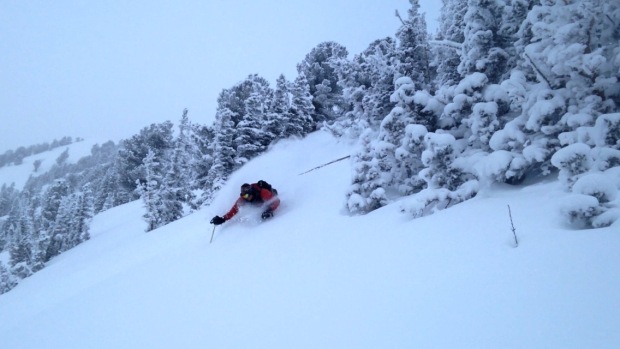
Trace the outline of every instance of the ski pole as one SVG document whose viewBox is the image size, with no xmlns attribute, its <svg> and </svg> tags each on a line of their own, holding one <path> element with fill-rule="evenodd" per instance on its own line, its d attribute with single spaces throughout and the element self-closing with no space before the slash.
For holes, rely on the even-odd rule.
<svg viewBox="0 0 620 349">
<path fill-rule="evenodd" d="M 210 243 L 211 245 L 213 238 L 214 234 L 216 226 L 217 225 L 214 225 L 211 238 Z"/>
<path fill-rule="evenodd" d="M 334 163 L 337 162 L 344 160 L 351 157 L 352 156 L 348 155 L 335 160 L 329 162 L 316 167 L 304 172 L 299 174 L 299 175 L 303 175 L 307 173 L 318 169 Z"/>
</svg>

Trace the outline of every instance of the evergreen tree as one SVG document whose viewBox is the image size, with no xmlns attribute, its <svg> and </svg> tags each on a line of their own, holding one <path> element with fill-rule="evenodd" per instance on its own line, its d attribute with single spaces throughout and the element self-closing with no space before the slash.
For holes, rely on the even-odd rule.
<svg viewBox="0 0 620 349">
<path fill-rule="evenodd" d="M 290 117 L 290 123 L 296 125 L 300 125 L 302 130 L 302 135 L 305 135 L 315 130 L 315 124 L 312 116 L 315 112 L 314 106 L 312 102 L 313 98 L 311 94 L 309 85 L 305 75 L 306 74 L 300 73 L 292 84 L 290 94 L 291 92 L 291 105 L 289 113 Z"/>
<path fill-rule="evenodd" d="M 173 191 L 177 201 L 195 208 L 194 202 L 195 196 L 192 189 L 196 187 L 194 181 L 196 176 L 194 162 L 198 155 L 198 150 L 193 140 L 192 134 L 193 130 L 187 114 L 187 108 L 183 112 L 179 125 L 179 132 L 175 141 L 165 177 L 166 186 Z"/>
<path fill-rule="evenodd" d="M 433 54 L 433 62 L 431 65 L 437 69 L 436 83 L 437 87 L 450 86 L 456 85 L 460 79 L 460 74 L 457 70 L 461 60 L 460 52 L 464 39 L 465 22 L 464 17 L 467 10 L 467 2 L 462 0 L 442 0 L 443 4 L 440 13 L 440 19 L 438 36 L 435 39 L 437 44 L 431 47 Z"/>
<path fill-rule="evenodd" d="M 65 165 L 69 156 L 69 148 L 66 148 L 65 151 L 62 152 L 56 160 L 56 164 L 59 166 Z"/>
<path fill-rule="evenodd" d="M 499 27 L 497 35 L 498 41 L 504 42 L 503 48 L 508 55 L 507 67 L 513 68 L 520 65 L 520 61 L 517 46 L 518 33 L 522 25 L 526 19 L 529 12 L 533 7 L 537 1 L 535 0 L 510 0 L 506 2 L 506 6 L 502 14 L 502 18 L 499 24 Z M 502 80 L 506 80 L 509 76 L 508 72 L 503 76 Z"/>
<path fill-rule="evenodd" d="M 11 209 L 16 201 L 19 193 L 17 189 L 15 189 L 15 184 L 13 183 L 8 186 L 4 183 L 0 189 L 0 217 L 4 216 L 10 213 Z"/>
<path fill-rule="evenodd" d="M 455 138 L 449 134 L 440 134 L 430 133 L 425 136 L 425 148 L 421 159 L 426 169 L 421 171 L 420 175 L 427 183 L 428 188 L 433 189 L 445 188 L 451 191 L 455 190 L 466 180 L 462 180 L 463 176 L 463 172 L 457 167 L 453 166 L 454 161 L 458 155 Z"/>
<path fill-rule="evenodd" d="M 42 224 L 41 229 L 48 231 L 51 231 L 56 221 L 63 198 L 68 195 L 70 190 L 67 182 L 63 179 L 56 181 L 50 185 L 43 196 L 41 212 L 41 216 Z"/>
<path fill-rule="evenodd" d="M 17 285 L 17 282 L 14 277 L 10 272 L 8 269 L 0 259 L 0 295 L 7 292 L 13 288 Z"/>
<path fill-rule="evenodd" d="M 419 161 L 413 158 L 414 154 L 419 154 L 421 150 L 412 148 L 414 144 L 410 142 L 413 135 L 408 134 L 407 128 L 413 127 L 413 125 L 421 126 L 424 132 L 433 132 L 436 128 L 436 108 L 442 107 L 425 91 L 415 91 L 414 83 L 410 78 L 404 77 L 396 80 L 396 89 L 391 98 L 396 104 L 390 113 L 383 120 L 379 133 L 379 140 L 385 143 L 384 150 L 391 149 L 382 158 L 385 163 L 383 167 L 388 169 L 391 174 L 390 184 L 403 189 L 408 193 L 419 189 L 419 185 L 413 185 L 414 182 L 418 182 L 416 173 L 421 169 Z M 416 143 L 421 147 L 421 142 Z"/>
<path fill-rule="evenodd" d="M 73 194 L 62 197 L 58 210 L 54 224 L 51 226 L 49 243 L 46 250 L 45 259 L 46 262 L 50 260 L 54 257 L 74 246 L 70 240 L 72 236 L 73 221 L 76 204 L 76 195 Z"/>
<path fill-rule="evenodd" d="M 506 170 L 505 177 L 522 177 L 528 174 L 547 174 L 554 170 L 551 160 L 552 155 L 563 146 L 578 143 L 592 143 L 581 136 L 588 133 L 582 130 L 592 127 L 601 115 L 617 109 L 617 99 L 620 91 L 611 85 L 617 84 L 617 73 L 620 63 L 615 57 L 620 37 L 617 30 L 607 24 L 620 22 L 619 3 L 591 0 L 580 2 L 545 2 L 538 6 L 528 5 L 531 9 L 517 32 L 516 51 L 523 58 L 510 80 L 502 84 L 510 87 L 511 109 L 519 115 L 492 136 L 492 149 L 509 151 L 514 160 Z"/>
<path fill-rule="evenodd" d="M 101 176 L 97 183 L 97 188 L 96 193 L 94 196 L 94 212 L 97 213 L 107 210 L 121 203 L 120 201 L 115 200 L 116 194 L 119 188 L 118 171 L 112 163 L 102 168 Z"/>
<path fill-rule="evenodd" d="M 376 157 L 376 153 L 375 145 L 381 144 L 375 142 L 375 136 L 372 130 L 368 129 L 360 136 L 360 147 L 358 152 L 352 157 L 353 165 L 353 171 L 352 184 L 347 194 L 347 208 L 352 213 L 359 213 L 363 214 L 379 208 L 386 205 L 388 202 L 384 188 L 387 182 L 383 178 L 385 170 L 380 167 L 380 161 Z"/>
<path fill-rule="evenodd" d="M 237 168 L 241 166 L 251 159 L 264 152 L 269 144 L 275 139 L 276 135 L 267 132 L 264 123 L 269 119 L 269 106 L 272 99 L 272 91 L 267 80 L 256 75 L 250 75 L 245 84 L 249 91 L 248 98 L 244 101 L 245 107 L 245 112 L 243 117 L 237 125 L 234 142 L 236 151 L 236 160 Z"/>
<path fill-rule="evenodd" d="M 429 38 L 426 27 L 426 22 L 423 16 L 419 11 L 420 9 L 419 0 L 409 0 L 411 6 L 406 20 L 401 19 L 403 25 L 397 30 L 396 37 L 398 41 L 397 54 L 397 65 L 398 77 L 408 77 L 415 83 L 418 90 L 429 89 L 431 76 L 430 65 L 431 59 L 430 55 Z"/>
<path fill-rule="evenodd" d="M 71 248 L 85 241 L 90 239 L 90 223 L 94 215 L 94 199 L 90 183 L 86 183 L 80 192 L 76 193 L 75 198 L 75 208 L 73 218 L 73 223 L 71 228 L 70 247 Z"/>
<path fill-rule="evenodd" d="M 119 149 L 116 167 L 118 171 L 118 177 L 119 183 L 127 194 L 130 195 L 130 199 L 135 199 L 134 190 L 136 189 L 137 181 L 141 182 L 145 180 L 145 171 L 143 162 L 149 150 L 154 151 L 157 158 L 164 158 L 166 153 L 170 151 L 173 147 L 173 125 L 169 120 L 160 124 L 152 124 L 148 127 L 143 128 L 139 134 L 133 136 L 129 139 L 122 141 Z"/>
<path fill-rule="evenodd" d="M 471 146 L 476 149 L 481 149 L 488 152 L 490 149 L 489 142 L 492 136 L 500 127 L 499 116 L 499 108 L 497 102 L 480 102 L 475 104 L 474 104 L 471 115 L 465 120 L 465 123 L 470 129 L 468 140 Z"/>
<path fill-rule="evenodd" d="M 304 74 L 309 84 L 310 92 L 313 97 L 312 102 L 316 111 L 313 117 L 315 122 L 330 121 L 337 119 L 347 111 L 348 107 L 344 104 L 342 94 L 342 89 L 338 84 L 338 76 L 336 68 L 341 60 L 346 60 L 348 53 L 347 49 L 343 46 L 334 42 L 323 42 L 313 48 L 297 66 L 297 70 L 299 74 Z"/>
<path fill-rule="evenodd" d="M 20 270 L 19 275 L 23 279 L 31 274 L 30 267 L 33 263 L 33 242 L 34 228 L 31 216 L 28 209 L 29 203 L 25 196 L 22 196 L 13 207 L 9 216 L 3 227 L 4 232 L 9 238 L 9 246 L 10 264 L 11 268 L 15 268 L 19 264 L 18 270 Z"/>
<path fill-rule="evenodd" d="M 207 185 L 206 179 L 209 171 L 213 163 L 213 150 L 212 143 L 214 142 L 215 134 L 212 126 L 207 126 L 195 124 L 192 124 L 192 131 L 191 136 L 193 143 L 196 147 L 197 153 L 193 163 L 195 178 L 195 189 L 204 189 Z M 197 204 L 201 204 L 199 201 Z"/>
<path fill-rule="evenodd" d="M 458 70 L 463 78 L 476 72 L 485 74 L 490 83 L 498 83 L 502 77 L 508 70 L 507 63 L 510 57 L 504 48 L 512 43 L 501 40 L 498 34 L 500 26 L 499 22 L 502 18 L 503 14 L 503 8 L 496 0 L 468 0 L 468 8 L 464 18 L 465 23 L 464 38 L 461 55 L 461 61 Z"/>
<path fill-rule="evenodd" d="M 10 251 L 10 257 L 11 273 L 21 279 L 31 276 L 33 272 L 30 267 L 32 264 L 33 257 L 32 242 L 29 238 L 30 237 L 23 234 L 17 237 L 17 239 L 11 247 Z"/>
<path fill-rule="evenodd" d="M 236 118 L 236 114 L 229 107 L 230 90 L 223 90 L 218 99 L 218 108 L 215 119 L 214 128 L 214 132 L 215 136 L 212 145 L 213 162 L 207 174 L 205 182 L 207 186 L 203 195 L 203 204 L 207 204 L 211 202 L 213 195 L 223 187 L 235 167 L 235 150 L 233 141 L 235 136 L 234 124 L 233 120 Z"/>
<path fill-rule="evenodd" d="M 149 151 L 144 161 L 146 174 L 146 181 L 138 188 L 146 210 L 144 217 L 147 224 L 146 232 L 148 232 L 181 218 L 183 215 L 183 208 L 181 203 L 178 199 L 174 190 L 167 186 L 163 173 L 164 169 L 162 164 L 156 160 L 154 151 Z"/>
<path fill-rule="evenodd" d="M 396 57 L 396 48 L 394 40 L 390 38 L 386 38 L 372 42 L 367 49 L 360 54 L 355 56 L 352 61 L 347 64 L 345 69 L 339 69 L 340 79 L 340 84 L 343 88 L 343 94 L 346 102 L 351 105 L 351 110 L 346 114 L 351 121 L 352 127 L 361 129 L 358 133 L 367 128 L 371 127 L 376 130 L 380 122 L 389 112 L 393 106 L 390 97 L 394 89 L 394 79 L 396 75 L 395 61 Z"/>
<path fill-rule="evenodd" d="M 271 110 L 272 117 L 269 120 L 269 124 L 267 124 L 267 131 L 277 135 L 277 138 L 282 139 L 287 138 L 292 136 L 301 137 L 306 134 L 304 122 L 311 122 L 311 119 L 304 121 L 297 112 L 293 105 L 294 101 L 293 91 L 296 87 L 291 83 L 287 81 L 284 75 L 280 75 L 276 82 Z M 310 113 L 308 113 L 307 118 L 311 118 Z"/>
</svg>

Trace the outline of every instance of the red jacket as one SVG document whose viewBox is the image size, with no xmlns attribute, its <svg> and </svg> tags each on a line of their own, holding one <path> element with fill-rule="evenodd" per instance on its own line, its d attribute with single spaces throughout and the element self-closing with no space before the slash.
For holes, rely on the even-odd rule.
<svg viewBox="0 0 620 349">
<path fill-rule="evenodd" d="M 248 199 L 241 197 L 238 198 L 233 206 L 223 217 L 225 220 L 229 220 L 237 214 L 239 210 L 239 206 L 245 205 L 246 203 L 250 203 L 254 205 L 262 205 L 266 206 L 266 210 L 274 211 L 280 206 L 280 201 L 278 197 L 273 194 L 270 190 L 259 187 L 257 184 L 251 184 L 251 197 Z"/>
</svg>

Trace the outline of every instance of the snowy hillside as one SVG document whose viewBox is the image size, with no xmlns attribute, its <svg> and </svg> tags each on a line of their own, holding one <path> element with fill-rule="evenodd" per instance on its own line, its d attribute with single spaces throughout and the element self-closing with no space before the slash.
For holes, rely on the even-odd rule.
<svg viewBox="0 0 620 349">
<path fill-rule="evenodd" d="M 526 187 L 499 186 L 487 189 L 475 198 L 437 214 L 414 220 L 400 213 L 397 203 L 363 216 L 348 217 L 341 208 L 350 180 L 350 164 L 345 160 L 299 176 L 301 172 L 350 153 L 351 147 L 318 132 L 302 141 L 284 141 L 234 174 L 211 207 L 146 234 L 140 201 L 117 207 L 96 216 L 91 228 L 92 239 L 53 259 L 48 266 L 0 297 L 0 348 L 345 348 L 620 348 L 620 269 L 618 225 L 597 230 L 573 230 L 566 228 L 557 212 L 563 194 L 556 180 L 533 183 Z M 279 191 L 283 204 L 272 221 L 257 223 L 257 212 L 250 209 L 241 212 L 238 219 L 217 227 L 212 245 L 210 218 L 229 209 L 238 194 L 239 184 L 260 179 L 269 180 Z M 515 249 L 507 206 L 510 206 L 520 245 Z"/>
<path fill-rule="evenodd" d="M 0 185 L 5 184 L 8 186 L 14 183 L 16 189 L 21 190 L 30 176 L 37 176 L 50 170 L 56 163 L 56 161 L 63 152 L 67 151 L 68 157 L 65 163 L 75 163 L 80 159 L 91 154 L 92 147 L 99 142 L 89 140 L 84 140 L 64 146 L 58 147 L 42 153 L 29 156 L 23 159 L 23 163 L 19 165 L 11 165 L 0 167 Z M 40 161 L 40 166 L 36 170 L 34 165 L 36 161 Z"/>
</svg>

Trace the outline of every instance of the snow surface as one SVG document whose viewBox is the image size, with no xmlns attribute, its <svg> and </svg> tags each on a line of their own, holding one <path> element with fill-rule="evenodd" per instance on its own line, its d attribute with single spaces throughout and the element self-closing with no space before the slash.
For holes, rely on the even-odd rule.
<svg viewBox="0 0 620 349">
<path fill-rule="evenodd" d="M 82 158 L 91 154 L 92 147 L 96 144 L 103 144 L 104 142 L 82 140 L 65 146 L 58 147 L 46 152 L 25 157 L 21 165 L 8 165 L 0 168 L 0 185 L 5 184 L 8 186 L 15 183 L 15 189 L 22 190 L 30 176 L 36 177 L 42 173 L 46 173 L 56 164 L 56 160 L 67 148 L 69 157 L 66 159 L 66 163 L 75 163 Z M 41 160 L 40 168 L 35 172 L 34 168 L 34 161 Z"/>
<path fill-rule="evenodd" d="M 347 159 L 298 176 L 304 171 L 352 153 L 352 146 L 318 132 L 301 141 L 283 141 L 236 172 L 210 207 L 146 234 L 139 200 L 98 214 L 92 223 L 92 239 L 53 259 L 45 268 L 0 297 L 0 348 L 151 348 L 563 348 L 620 348 L 620 275 L 620 226 L 591 230 L 573 230 L 564 225 L 558 206 L 566 194 L 557 180 L 542 181 L 525 187 L 493 186 L 482 191 L 476 198 L 435 214 L 415 220 L 400 212 L 398 202 L 364 216 L 348 216 L 343 209 L 346 192 L 350 184 L 351 166 Z M 236 219 L 216 228 L 213 244 L 208 243 L 214 228 L 208 223 L 212 216 L 225 213 L 237 197 L 240 184 L 262 178 L 277 187 L 283 204 L 271 221 L 257 223 L 258 211 L 243 209 Z M 510 208 L 519 243 L 515 248 L 507 204 Z"/>
</svg>

